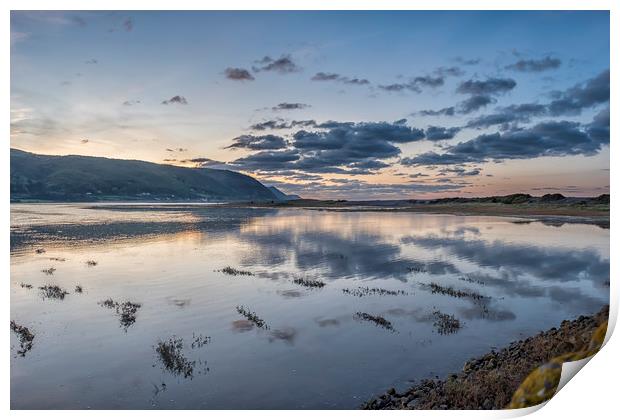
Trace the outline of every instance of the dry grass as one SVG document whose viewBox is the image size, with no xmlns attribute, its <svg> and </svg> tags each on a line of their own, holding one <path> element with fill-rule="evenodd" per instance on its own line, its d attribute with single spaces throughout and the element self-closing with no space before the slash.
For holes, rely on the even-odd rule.
<svg viewBox="0 0 620 420">
<path fill-rule="evenodd" d="M 25 357 L 26 353 L 32 349 L 34 339 L 35 335 L 26 327 L 18 324 L 12 320 L 10 323 L 10 327 L 12 331 L 16 334 L 20 342 L 20 350 L 17 351 L 17 354 L 22 357 Z"/>
</svg>

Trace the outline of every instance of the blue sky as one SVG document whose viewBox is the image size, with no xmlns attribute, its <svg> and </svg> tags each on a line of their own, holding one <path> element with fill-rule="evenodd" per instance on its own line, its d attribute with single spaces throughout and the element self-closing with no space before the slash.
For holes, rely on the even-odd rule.
<svg viewBox="0 0 620 420">
<path fill-rule="evenodd" d="M 187 166 L 206 166 L 241 170 L 283 190 L 317 198 L 386 198 L 489 195 L 517 192 L 593 195 L 609 192 L 609 14 L 605 12 L 353 12 L 27 12 L 11 13 L 11 147 L 48 154 L 77 154 L 136 159 Z"/>
</svg>

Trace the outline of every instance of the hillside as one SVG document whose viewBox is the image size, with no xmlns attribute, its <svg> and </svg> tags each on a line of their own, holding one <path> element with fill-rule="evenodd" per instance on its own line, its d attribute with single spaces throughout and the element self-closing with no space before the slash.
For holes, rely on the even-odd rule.
<svg viewBox="0 0 620 420">
<path fill-rule="evenodd" d="M 264 201 L 279 200 L 271 190 L 252 177 L 232 171 L 203 168 L 187 168 L 153 163 L 135 160 L 126 160 L 72 155 L 64 156 L 39 155 L 11 148 L 11 200 L 89 201 L 96 200 L 163 200 L 180 201 L 191 200 L 224 201 L 251 200 Z"/>
</svg>

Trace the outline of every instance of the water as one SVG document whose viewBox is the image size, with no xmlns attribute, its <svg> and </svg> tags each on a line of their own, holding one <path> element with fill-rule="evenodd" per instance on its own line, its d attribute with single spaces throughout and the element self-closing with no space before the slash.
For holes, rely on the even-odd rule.
<svg viewBox="0 0 620 420">
<path fill-rule="evenodd" d="M 11 405 L 13 409 L 36 408 L 182 408 L 186 409 L 355 408 L 368 398 L 393 386 L 400 390 L 416 380 L 458 371 L 466 360 L 581 315 L 599 310 L 609 299 L 609 230 L 595 225 L 489 217 L 373 212 L 342 212 L 290 209 L 226 209 L 203 206 L 15 205 L 11 206 L 11 318 L 35 333 L 32 349 L 20 358 L 18 337 L 11 333 Z M 155 349 L 159 342 L 174 338 L 183 340 L 182 358 L 193 367 L 188 377 L 167 369 Z M 106 299 L 139 303 L 134 322 L 123 323 L 115 310 L 100 304 Z M 460 330 L 443 335 L 432 314 L 437 310 L 460 320 Z M 269 329 L 252 326 L 235 308 L 241 305 L 265 321 Z M 69 292 L 63 300 L 44 297 L 39 287 L 54 284 Z M 358 311 L 390 321 L 393 331 L 355 316 Z M 325 287 L 310 289 L 292 282 L 295 278 L 324 281 Z M 218 271 L 227 266 L 252 272 L 254 276 L 231 276 Z M 363 287 L 400 291 L 398 295 L 380 293 L 369 296 Z M 211 339 L 205 345 L 191 344 L 202 335 Z M 438 285 L 444 293 L 432 293 L 430 283 Z M 450 296 L 450 290 L 470 293 L 460 297 Z M 82 285 L 83 293 L 74 292 L 75 285 Z M 56 268 L 51 276 L 41 270 Z"/>
</svg>

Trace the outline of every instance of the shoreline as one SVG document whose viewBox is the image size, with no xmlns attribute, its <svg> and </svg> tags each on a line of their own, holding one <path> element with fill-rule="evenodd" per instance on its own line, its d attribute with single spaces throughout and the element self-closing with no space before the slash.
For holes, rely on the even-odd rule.
<svg viewBox="0 0 620 420">
<path fill-rule="evenodd" d="M 427 410 L 470 409 L 505 409 L 519 386 L 532 371 L 555 357 L 579 350 L 588 344 L 596 328 L 607 320 L 609 315 L 609 306 L 605 306 L 598 313 L 586 316 L 582 315 L 576 319 L 563 321 L 559 327 L 555 327 L 522 340 L 516 341 L 501 349 L 495 350 L 468 361 L 460 372 L 451 374 L 443 379 L 422 379 L 417 384 L 402 392 L 398 392 L 393 388 L 382 394 L 365 402 L 360 408 L 365 409 L 423 409 Z"/>
</svg>

